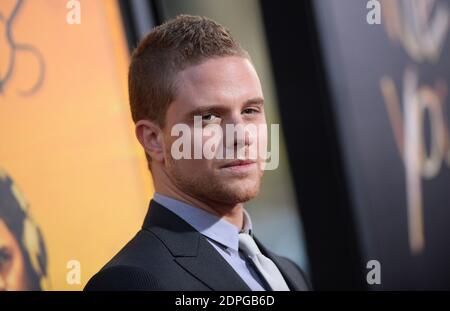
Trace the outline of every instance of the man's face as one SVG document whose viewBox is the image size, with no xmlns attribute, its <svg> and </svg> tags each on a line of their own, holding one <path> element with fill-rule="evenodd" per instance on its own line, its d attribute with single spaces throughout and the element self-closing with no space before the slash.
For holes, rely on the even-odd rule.
<svg viewBox="0 0 450 311">
<path fill-rule="evenodd" d="M 212 201 L 228 205 L 248 201 L 257 195 L 263 173 L 263 160 L 259 151 L 256 156 L 250 156 L 249 150 L 258 146 L 267 144 L 267 136 L 265 132 L 256 131 L 251 134 L 246 133 L 244 140 L 236 134 L 227 137 L 226 124 L 245 126 L 251 124 L 255 126 L 266 125 L 262 88 L 256 72 L 249 60 L 245 58 L 228 56 L 210 59 L 199 65 L 189 67 L 177 75 L 177 93 L 176 100 L 172 102 L 166 114 L 166 123 L 164 129 L 164 156 L 167 175 L 180 190 L 201 200 Z M 192 158 L 175 160 L 171 153 L 172 143 L 177 140 L 178 136 L 171 136 L 171 130 L 174 125 L 182 123 L 187 124 L 194 134 L 194 116 L 201 116 L 203 129 L 211 124 L 217 124 L 222 128 L 223 134 L 223 159 L 207 159 L 203 156 L 199 159 L 194 159 L 194 135 L 192 135 Z M 199 143 L 203 146 L 212 136 L 202 135 Z M 225 152 L 226 148 L 234 150 L 232 159 L 227 158 Z M 253 158 L 253 160 L 242 163 L 236 160 Z"/>
<path fill-rule="evenodd" d="M 31 289 L 26 272 L 24 258 L 16 239 L 6 226 L 3 220 L 0 219 L 0 290 L 17 291 L 29 290 Z"/>
</svg>

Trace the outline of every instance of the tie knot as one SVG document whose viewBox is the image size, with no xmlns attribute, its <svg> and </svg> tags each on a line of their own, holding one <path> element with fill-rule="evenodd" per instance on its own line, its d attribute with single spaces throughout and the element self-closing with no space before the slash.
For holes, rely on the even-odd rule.
<svg viewBox="0 0 450 311">
<path fill-rule="evenodd" d="M 252 237 L 249 234 L 245 233 L 240 233 L 239 236 L 239 249 L 245 254 L 250 257 L 253 257 L 261 253 L 256 243 Z"/>
</svg>

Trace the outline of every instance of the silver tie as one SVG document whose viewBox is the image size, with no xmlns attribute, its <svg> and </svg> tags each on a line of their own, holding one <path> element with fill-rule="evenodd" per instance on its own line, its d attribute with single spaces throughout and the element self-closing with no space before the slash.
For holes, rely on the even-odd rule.
<svg viewBox="0 0 450 311">
<path fill-rule="evenodd" d="M 239 233 L 239 249 L 251 260 L 272 289 L 272 290 L 277 291 L 289 291 L 289 288 L 284 279 L 281 273 L 277 267 L 272 260 L 262 254 L 254 240 L 249 234 L 245 233 Z"/>
</svg>

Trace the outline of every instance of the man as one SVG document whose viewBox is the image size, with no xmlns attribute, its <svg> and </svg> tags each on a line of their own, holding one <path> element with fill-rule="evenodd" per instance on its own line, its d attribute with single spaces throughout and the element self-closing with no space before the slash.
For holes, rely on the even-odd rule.
<svg viewBox="0 0 450 311">
<path fill-rule="evenodd" d="M 225 130 L 226 125 L 266 125 L 263 95 L 259 79 L 248 55 L 222 26 L 207 18 L 182 15 L 154 29 L 139 45 L 133 53 L 129 73 L 129 92 L 132 115 L 136 126 L 136 136 L 145 150 L 154 181 L 155 193 L 141 231 L 104 267 L 85 285 L 87 290 L 308 290 L 302 271 L 292 261 L 269 252 L 253 235 L 251 221 L 242 204 L 257 196 L 264 167 L 263 156 L 249 157 L 249 149 L 257 143 L 266 144 L 267 136 L 248 133 L 226 140 L 225 148 L 219 144 L 215 152 L 232 149 L 237 154 L 239 149 L 244 150 L 244 156 L 231 159 L 227 157 L 175 157 L 173 147 L 178 137 L 171 131 L 181 123 L 195 132 L 195 117 L 200 118 L 201 128 L 215 124 Z M 203 133 L 199 140 L 192 139 L 182 152 L 204 146 L 212 136 Z"/>
</svg>

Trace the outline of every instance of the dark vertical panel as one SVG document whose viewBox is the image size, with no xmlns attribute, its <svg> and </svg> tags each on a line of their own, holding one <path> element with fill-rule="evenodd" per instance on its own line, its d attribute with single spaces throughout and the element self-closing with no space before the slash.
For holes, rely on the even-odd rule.
<svg viewBox="0 0 450 311">
<path fill-rule="evenodd" d="M 143 36 L 146 33 L 151 30 L 150 28 L 161 23 L 161 20 L 158 7 L 155 1 L 147 0 L 118 0 L 119 5 L 127 38 L 128 45 L 130 52 L 136 47 L 139 41 Z M 143 21 L 142 22 L 141 18 L 148 19 Z M 149 28 L 144 30 L 143 27 Z M 142 12 L 142 10 L 146 10 L 146 12 Z"/>
<path fill-rule="evenodd" d="M 262 0 L 261 3 L 276 83 L 283 129 L 285 137 L 305 232 L 314 289 L 365 289 L 365 276 L 349 196 L 332 105 L 325 76 L 317 31 L 315 23 L 312 1 L 287 1 L 282 3 L 269 0 Z"/>
<path fill-rule="evenodd" d="M 369 12 L 366 1 L 340 0 L 313 0 L 329 84 L 333 95 L 333 102 L 351 194 L 352 205 L 363 250 L 364 261 L 378 260 L 381 270 L 381 284 L 369 286 L 375 290 L 448 290 L 450 286 L 450 250 L 448 243 L 450 216 L 449 204 L 450 164 L 446 159 L 450 154 L 448 135 L 449 106 L 450 100 L 447 91 L 450 84 L 450 0 L 433 1 L 424 6 L 422 1 L 380 1 L 381 24 L 367 23 L 366 17 Z M 433 164 L 431 171 L 424 161 L 425 157 Z M 440 109 L 428 109 L 434 105 Z"/>
<path fill-rule="evenodd" d="M 124 26 L 124 29 L 126 34 L 128 46 L 130 52 L 133 50 L 136 45 L 138 41 L 137 31 L 136 26 L 133 20 L 133 16 L 131 7 L 131 3 L 127 0 L 118 0 Z"/>
</svg>

